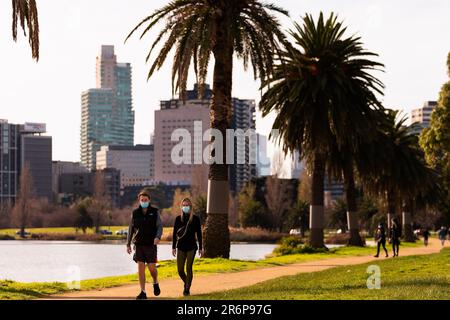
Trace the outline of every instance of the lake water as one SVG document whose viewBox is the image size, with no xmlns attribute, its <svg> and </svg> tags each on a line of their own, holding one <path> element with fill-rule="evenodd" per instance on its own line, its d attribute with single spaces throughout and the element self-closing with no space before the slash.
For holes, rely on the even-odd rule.
<svg viewBox="0 0 450 320">
<path fill-rule="evenodd" d="M 5 279 L 22 282 L 51 282 L 56 281 L 63 282 L 70 281 L 73 276 L 78 274 L 82 280 L 96 278 L 131 274 L 136 272 L 136 264 L 126 252 L 126 248 L 122 242 L 95 243 L 89 242 L 63 241 L 0 241 L 0 280 Z M 249 260 L 257 260 L 262 259 L 273 251 L 275 244 L 231 244 L 230 256 L 232 259 Z M 158 257 L 160 261 L 173 259 L 171 252 L 171 244 L 163 243 L 158 246 Z"/>
</svg>

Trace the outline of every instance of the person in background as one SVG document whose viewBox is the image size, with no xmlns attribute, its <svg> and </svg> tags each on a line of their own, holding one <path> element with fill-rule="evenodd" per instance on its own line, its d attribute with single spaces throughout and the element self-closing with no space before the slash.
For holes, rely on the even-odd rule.
<svg viewBox="0 0 450 320">
<path fill-rule="evenodd" d="M 392 244 L 393 254 L 394 257 L 398 257 L 401 233 L 401 228 L 399 222 L 397 218 L 393 218 L 391 221 L 390 236 L 389 242 Z"/>
<path fill-rule="evenodd" d="M 145 268 L 147 263 L 148 268 L 153 279 L 153 289 L 155 297 L 160 295 L 161 291 L 158 282 L 158 275 L 156 266 L 157 258 L 157 246 L 161 238 L 163 229 L 161 219 L 157 208 L 150 205 L 150 194 L 143 190 L 138 196 L 139 203 L 139 207 L 133 210 L 127 237 L 127 250 L 128 254 L 132 253 L 131 245 L 133 242 L 135 251 L 133 259 L 138 265 L 139 280 L 141 292 L 135 299 L 142 300 L 147 299 L 145 286 L 146 280 Z"/>
<path fill-rule="evenodd" d="M 430 234 L 430 233 L 426 227 L 423 231 L 424 245 L 427 246 L 428 246 L 428 241 Z"/>
<path fill-rule="evenodd" d="M 178 273 L 184 284 L 183 296 L 187 296 L 190 295 L 190 288 L 192 284 L 193 274 L 193 264 L 197 249 L 199 249 L 200 258 L 204 253 L 202 243 L 202 234 L 200 218 L 194 214 L 191 200 L 188 198 L 184 198 L 181 203 L 181 213 L 175 219 L 173 230 L 173 244 L 172 242 L 173 255 L 177 257 L 177 265 Z"/>
<path fill-rule="evenodd" d="M 447 231 L 445 227 L 443 226 L 441 226 L 441 228 L 438 232 L 438 236 L 441 242 L 442 246 L 446 245 L 445 244 L 445 241 L 447 233 Z"/>
<path fill-rule="evenodd" d="M 373 257 L 379 257 L 380 249 L 381 245 L 382 246 L 385 252 L 385 257 L 388 257 L 388 252 L 385 245 L 386 245 L 386 235 L 383 223 L 380 223 L 377 228 L 374 235 L 376 243 L 377 243 L 377 254 Z"/>
</svg>

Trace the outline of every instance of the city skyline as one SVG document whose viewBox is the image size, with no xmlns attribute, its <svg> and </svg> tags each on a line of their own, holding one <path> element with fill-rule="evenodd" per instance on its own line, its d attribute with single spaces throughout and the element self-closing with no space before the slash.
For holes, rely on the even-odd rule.
<svg viewBox="0 0 450 320">
<path fill-rule="evenodd" d="M 133 67 L 133 93 L 136 116 L 135 131 L 135 144 L 148 144 L 153 130 L 154 112 L 159 106 L 159 101 L 171 99 L 170 64 L 166 65 L 147 83 L 146 76 L 149 66 L 145 64 L 145 54 L 154 34 L 140 41 L 133 37 L 124 46 L 123 41 L 130 30 L 147 14 L 168 1 L 136 1 L 125 16 L 120 9 L 124 3 L 116 0 L 106 2 L 101 0 L 72 2 L 66 0 L 51 3 L 44 1 L 38 2 L 41 27 L 41 57 L 38 64 L 32 60 L 26 39 L 21 37 L 15 45 L 8 36 L 1 38 L 0 43 L 4 58 L 8 63 L 4 66 L 5 81 L 0 94 L 3 104 L 0 114 L 0 118 L 8 119 L 11 123 L 44 122 L 48 127 L 48 134 L 54 138 L 54 160 L 79 161 L 79 118 L 80 92 L 95 86 L 95 58 L 101 45 L 114 45 L 121 61 L 129 62 Z M 429 100 L 436 100 L 441 86 L 446 80 L 445 60 L 449 45 L 439 37 L 440 30 L 448 29 L 449 24 L 446 14 L 450 8 L 448 1 L 397 1 L 393 3 L 386 1 L 368 1 L 363 4 L 343 0 L 337 4 L 330 1 L 284 1 L 275 2 L 290 11 L 292 20 L 298 21 L 307 12 L 316 15 L 322 9 L 326 14 L 333 10 L 349 27 L 349 34 L 357 33 L 367 49 L 380 54 L 378 60 L 386 65 L 386 72 L 380 75 L 386 86 L 384 102 L 387 108 L 404 108 L 407 113 Z M 233 96 L 259 101 L 258 82 L 254 82 L 251 70 L 245 73 L 239 63 L 235 66 Z M 10 28 L 8 17 L 10 13 L 9 3 L 1 2 L 0 12 L 5 18 L 0 20 L 0 28 L 5 35 Z M 267 134 L 270 130 L 272 117 L 262 120 L 258 112 L 257 119 L 257 132 Z M 290 29 L 293 24 L 287 19 L 283 19 L 283 27 Z M 432 57 L 428 48 L 433 48 Z M 195 81 L 192 74 L 190 84 Z"/>
</svg>

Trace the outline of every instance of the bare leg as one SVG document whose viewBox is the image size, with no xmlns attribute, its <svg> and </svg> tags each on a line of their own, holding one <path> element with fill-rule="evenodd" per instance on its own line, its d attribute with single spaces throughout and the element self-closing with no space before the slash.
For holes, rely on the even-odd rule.
<svg viewBox="0 0 450 320">
<path fill-rule="evenodd" d="M 146 276 L 145 273 L 145 263 L 143 262 L 138 262 L 138 266 L 139 282 L 141 290 L 141 291 L 145 291 Z"/>
<path fill-rule="evenodd" d="M 148 266 L 148 268 L 153 279 L 153 284 L 158 283 L 158 274 L 157 270 L 156 265 L 155 263 L 149 263 Z"/>
</svg>

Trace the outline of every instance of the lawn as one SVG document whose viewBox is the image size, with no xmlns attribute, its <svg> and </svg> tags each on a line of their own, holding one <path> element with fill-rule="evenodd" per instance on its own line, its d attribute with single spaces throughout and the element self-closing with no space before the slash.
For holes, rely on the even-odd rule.
<svg viewBox="0 0 450 320">
<path fill-rule="evenodd" d="M 237 272 L 259 268 L 324 259 L 328 258 L 348 256 L 357 256 L 373 254 L 374 249 L 369 247 L 364 248 L 356 247 L 342 247 L 331 250 L 327 253 L 299 254 L 269 257 L 265 259 L 257 261 L 250 261 L 219 259 L 197 259 L 194 266 L 196 275 L 212 273 Z M 20 283 L 8 281 L 0 281 L 0 299 L 32 299 L 51 294 L 56 294 L 70 291 L 66 284 L 62 283 Z M 138 279 L 136 274 L 131 275 L 117 276 L 81 281 L 81 290 L 99 289 L 118 286 L 133 283 L 137 283 Z M 177 276 L 175 261 L 160 261 L 161 265 L 158 270 L 160 279 L 172 278 Z M 402 246 L 417 246 L 422 245 L 419 243 Z"/>
<path fill-rule="evenodd" d="M 82 236 L 83 234 L 82 230 L 78 230 L 72 227 L 54 227 L 50 228 L 27 228 L 25 231 L 35 235 L 49 235 L 51 239 L 52 235 L 62 240 L 66 240 L 66 236 L 75 235 Z M 102 238 L 104 240 L 112 239 L 117 239 L 117 236 L 115 235 L 116 231 L 123 230 L 127 230 L 129 226 L 102 226 L 101 229 L 104 230 L 110 230 L 114 235 L 103 235 Z M 16 228 L 11 229 L 0 229 L 0 236 L 4 235 L 11 236 L 15 237 L 16 240 L 21 238 L 15 233 L 20 229 Z M 86 229 L 86 235 L 94 235 L 94 229 Z M 172 233 L 172 228 L 164 228 L 164 234 Z M 124 236 L 119 236 L 119 239 L 126 237 Z"/>
<path fill-rule="evenodd" d="M 361 265 L 338 267 L 319 272 L 299 274 L 294 276 L 288 276 L 275 279 L 244 288 L 206 295 L 190 297 L 192 299 L 225 299 L 229 300 L 242 299 L 248 300 L 277 299 L 287 300 L 294 299 L 320 300 L 339 299 L 362 299 L 366 300 L 395 299 L 421 300 L 426 299 L 450 299 L 450 248 L 445 248 L 438 254 L 402 257 L 377 261 L 376 266 L 380 267 L 381 277 L 381 288 L 368 290 L 367 285 L 368 275 L 367 268 L 374 262 Z"/>
</svg>

